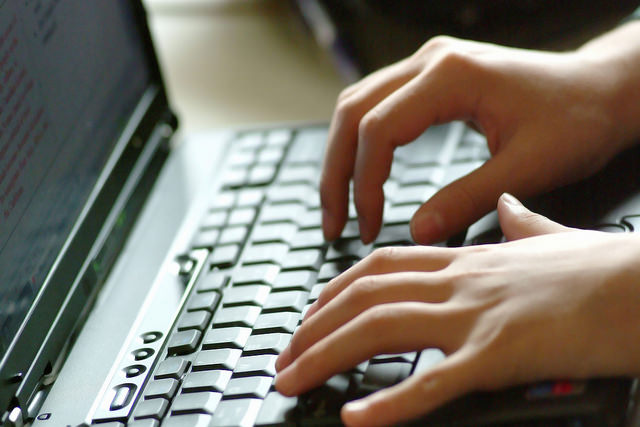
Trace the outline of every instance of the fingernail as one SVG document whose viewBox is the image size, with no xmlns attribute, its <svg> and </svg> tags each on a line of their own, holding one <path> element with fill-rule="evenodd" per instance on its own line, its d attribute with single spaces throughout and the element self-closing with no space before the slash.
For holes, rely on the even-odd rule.
<svg viewBox="0 0 640 427">
<path fill-rule="evenodd" d="M 291 387 L 293 383 L 292 384 L 291 378 L 292 376 L 291 369 L 285 369 L 281 372 L 277 373 L 277 374 L 274 380 L 274 385 L 277 390 L 281 393 L 288 396 L 293 395 L 294 391 Z"/>
<path fill-rule="evenodd" d="M 360 412 L 365 411 L 368 407 L 369 406 L 366 401 L 362 400 L 356 400 L 358 401 L 353 401 L 345 404 L 344 406 L 344 410 L 350 412 Z"/>
<path fill-rule="evenodd" d="M 440 238 L 443 228 L 443 222 L 441 216 L 435 212 L 429 212 L 414 218 L 410 224 L 412 237 L 416 243 L 424 243 L 422 244 L 432 243 Z"/>
<path fill-rule="evenodd" d="M 523 207 L 522 203 L 519 200 L 509 193 L 504 192 L 501 196 L 501 199 L 507 204 L 513 207 Z"/>
</svg>

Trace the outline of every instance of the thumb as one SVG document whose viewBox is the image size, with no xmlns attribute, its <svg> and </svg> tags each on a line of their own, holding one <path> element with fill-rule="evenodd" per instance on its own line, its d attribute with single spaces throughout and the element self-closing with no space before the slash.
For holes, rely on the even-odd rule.
<svg viewBox="0 0 640 427">
<path fill-rule="evenodd" d="M 542 215 L 532 212 L 520 203 L 515 197 L 508 193 L 505 193 L 499 198 L 497 207 L 500 225 L 507 240 L 514 240 L 546 234 L 571 231 L 572 229 L 550 220 Z"/>
</svg>

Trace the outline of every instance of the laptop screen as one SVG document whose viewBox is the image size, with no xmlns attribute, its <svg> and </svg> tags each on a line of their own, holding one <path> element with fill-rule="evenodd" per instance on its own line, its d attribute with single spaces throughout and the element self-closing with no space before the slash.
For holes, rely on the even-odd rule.
<svg viewBox="0 0 640 427">
<path fill-rule="evenodd" d="M 11 1 L 0 0 L 0 359 L 17 332 L 63 246 L 129 118 L 151 78 L 142 44 L 132 22 L 133 16 L 129 2 L 123 0 Z"/>
</svg>

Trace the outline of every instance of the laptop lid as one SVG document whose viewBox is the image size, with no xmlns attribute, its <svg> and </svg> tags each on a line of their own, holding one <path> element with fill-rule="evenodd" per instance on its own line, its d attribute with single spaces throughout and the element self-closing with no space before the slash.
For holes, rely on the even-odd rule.
<svg viewBox="0 0 640 427">
<path fill-rule="evenodd" d="M 0 266 L 0 421 L 6 421 L 12 411 L 23 409 L 42 384 L 55 374 L 56 366 L 73 332 L 79 327 L 126 236 L 152 182 L 148 175 L 158 171 L 166 152 L 166 141 L 176 124 L 168 106 L 149 38 L 143 9 L 139 2 L 125 0 L 53 1 L 0 2 Z"/>
</svg>

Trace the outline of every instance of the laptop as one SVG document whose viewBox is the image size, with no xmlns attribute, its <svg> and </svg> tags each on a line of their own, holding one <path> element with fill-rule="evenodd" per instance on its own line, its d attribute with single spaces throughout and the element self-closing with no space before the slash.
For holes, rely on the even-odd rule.
<svg viewBox="0 0 640 427">
<path fill-rule="evenodd" d="M 354 208 L 342 238 L 331 244 L 322 241 L 317 184 L 328 125 L 220 130 L 199 134 L 177 144 L 173 139 L 178 124 L 167 100 L 141 3 L 127 0 L 0 2 L 0 202 L 3 218 L 0 237 L 0 421 L 7 426 L 205 426 L 340 425 L 339 408 L 346 401 L 396 383 L 415 372 L 432 367 L 445 356 L 437 349 L 401 354 L 380 355 L 330 379 L 325 385 L 300 397 L 286 398 L 273 390 L 274 360 L 287 344 L 306 310 L 329 280 L 379 246 L 412 244 L 407 223 L 418 205 L 441 187 L 476 167 L 489 157 L 483 137 L 458 123 L 431 128 L 414 143 L 397 150 L 387 192 L 384 227 L 373 245 L 359 242 Z M 626 426 L 635 424 L 635 382 L 628 377 L 579 381 L 552 381 L 462 397 L 421 420 L 416 425 L 499 425 Z M 529 201 L 536 209 L 567 224 L 617 232 L 640 230 L 640 195 L 638 189 L 640 151 L 627 152 L 594 178 Z M 443 244 L 451 246 L 498 242 L 502 239 L 494 212 Z"/>
</svg>

